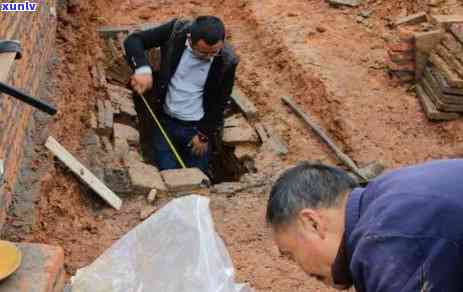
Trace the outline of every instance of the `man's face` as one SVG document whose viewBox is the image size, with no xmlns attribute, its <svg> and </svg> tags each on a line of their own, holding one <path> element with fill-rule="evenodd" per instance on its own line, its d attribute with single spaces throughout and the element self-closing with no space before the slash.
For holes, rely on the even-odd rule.
<svg viewBox="0 0 463 292">
<path fill-rule="evenodd" d="M 193 43 L 189 37 L 189 39 L 190 45 L 195 56 L 202 59 L 211 59 L 219 55 L 224 46 L 224 42 L 220 41 L 213 45 L 208 45 L 205 41 L 201 39 L 194 44 Z"/>
<path fill-rule="evenodd" d="M 274 234 L 276 243 L 282 255 L 294 261 L 309 275 L 314 277 L 328 285 L 332 285 L 331 267 L 337 253 L 339 245 L 339 238 L 337 234 L 329 230 L 329 222 L 323 222 L 326 218 L 317 215 L 316 211 L 310 210 L 308 214 L 299 216 L 290 222 L 276 228 Z M 315 218 L 311 218 L 310 214 L 314 214 Z"/>
</svg>

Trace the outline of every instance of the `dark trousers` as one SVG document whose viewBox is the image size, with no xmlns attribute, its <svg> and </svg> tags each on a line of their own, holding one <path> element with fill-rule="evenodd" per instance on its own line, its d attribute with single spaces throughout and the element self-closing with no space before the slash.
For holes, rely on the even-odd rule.
<svg viewBox="0 0 463 292">
<path fill-rule="evenodd" d="M 195 155 L 192 151 L 191 140 L 198 134 L 197 122 L 185 122 L 170 117 L 165 114 L 160 114 L 158 117 L 164 129 L 180 155 L 187 167 L 195 167 L 201 169 L 206 175 L 208 171 L 209 150 L 202 156 Z M 154 131 L 154 136 L 155 160 L 160 170 L 172 169 L 181 168 L 172 150 L 158 127 L 156 127 Z"/>
</svg>

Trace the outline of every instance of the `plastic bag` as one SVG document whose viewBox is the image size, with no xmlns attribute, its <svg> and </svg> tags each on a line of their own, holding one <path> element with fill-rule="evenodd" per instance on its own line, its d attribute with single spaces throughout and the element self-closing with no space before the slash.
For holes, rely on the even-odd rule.
<svg viewBox="0 0 463 292">
<path fill-rule="evenodd" d="M 234 271 L 231 260 L 223 242 L 215 231 L 209 207 L 209 199 L 195 195 L 174 200 L 125 235 L 106 251 L 90 265 L 77 271 L 76 275 L 72 280 L 72 292 L 209 292 L 250 292 L 254 291 L 245 285 L 234 283 Z"/>
</svg>

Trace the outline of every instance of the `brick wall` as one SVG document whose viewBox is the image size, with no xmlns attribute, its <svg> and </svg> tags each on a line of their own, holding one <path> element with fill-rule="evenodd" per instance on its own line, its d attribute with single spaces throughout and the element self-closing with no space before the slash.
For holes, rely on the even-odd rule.
<svg viewBox="0 0 463 292">
<path fill-rule="evenodd" d="M 14 62 L 11 68 L 0 68 L 2 72 L 8 71 L 6 80 L 0 80 L 34 96 L 40 97 L 40 88 L 44 86 L 47 64 L 53 51 L 56 26 L 56 18 L 52 12 L 55 8 L 55 0 L 47 0 L 39 2 L 39 6 L 37 12 L 0 12 L 0 39 L 15 39 L 21 41 L 23 52 L 23 58 Z M 11 188 L 14 186 L 19 169 L 22 156 L 26 132 L 33 108 L 17 100 L 0 93 L 0 159 L 5 160 L 5 183 L 0 191 L 0 230 L 4 222 L 5 212 L 11 201 Z"/>
</svg>

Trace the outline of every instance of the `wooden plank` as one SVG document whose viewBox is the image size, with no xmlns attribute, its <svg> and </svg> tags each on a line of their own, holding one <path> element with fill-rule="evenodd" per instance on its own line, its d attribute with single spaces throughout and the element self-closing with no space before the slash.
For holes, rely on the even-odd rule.
<svg viewBox="0 0 463 292">
<path fill-rule="evenodd" d="M 282 97 L 282 101 L 292 109 L 305 123 L 308 126 L 317 134 L 324 143 L 328 145 L 330 149 L 334 152 L 338 159 L 342 162 L 354 172 L 358 176 L 368 182 L 368 180 L 360 171 L 360 170 L 352 159 L 340 149 L 326 133 L 317 123 L 313 121 L 311 117 L 306 113 L 293 101 L 292 97 L 286 96 Z"/>
<path fill-rule="evenodd" d="M 243 93 L 240 89 L 235 86 L 231 97 L 234 102 L 248 119 L 252 121 L 253 120 L 257 117 L 257 109 L 253 102 L 243 94 Z"/>
<path fill-rule="evenodd" d="M 418 84 L 416 88 L 418 98 L 428 119 L 433 120 L 453 120 L 458 118 L 460 116 L 456 113 L 447 113 L 439 111 L 436 107 L 420 84 Z"/>
<path fill-rule="evenodd" d="M 120 198 L 115 194 L 92 173 L 76 159 L 62 146 L 51 136 L 47 140 L 45 146 L 60 160 L 77 176 L 94 191 L 101 197 L 111 206 L 117 210 L 121 209 L 122 202 Z"/>
<path fill-rule="evenodd" d="M 0 81 L 6 83 L 8 80 L 11 70 L 13 64 L 16 56 L 16 53 L 3 53 L 1 54 L 0 55 Z"/>
</svg>

